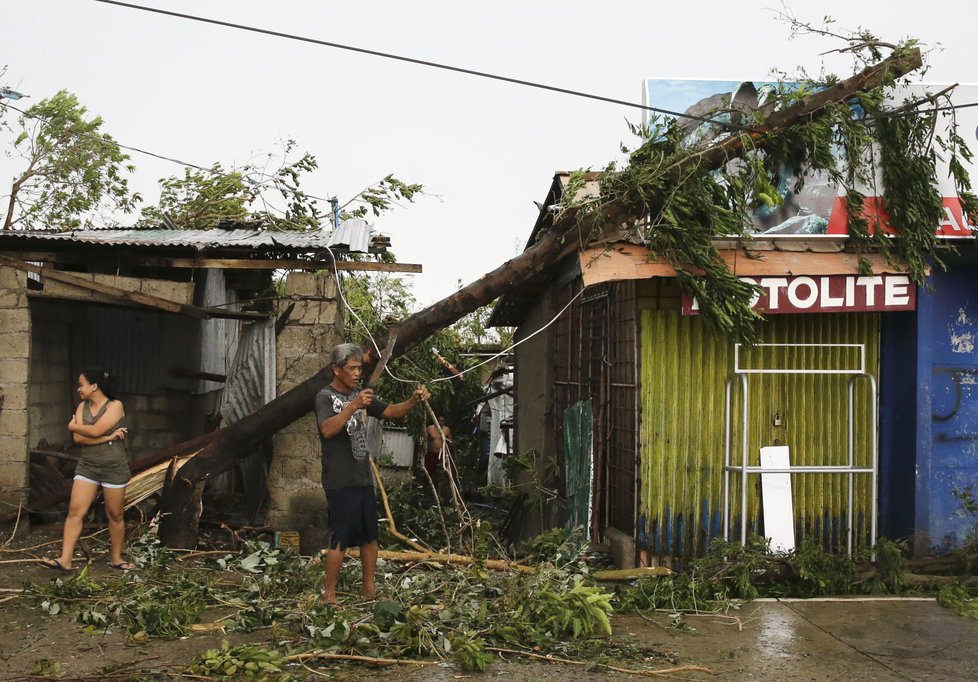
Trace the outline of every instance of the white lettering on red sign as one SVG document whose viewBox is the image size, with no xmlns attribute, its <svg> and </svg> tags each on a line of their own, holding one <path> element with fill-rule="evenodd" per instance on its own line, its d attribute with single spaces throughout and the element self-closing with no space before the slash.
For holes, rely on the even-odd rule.
<svg viewBox="0 0 978 682">
<path fill-rule="evenodd" d="M 743 281 L 756 285 L 759 289 L 752 298 L 751 307 L 761 312 L 772 314 L 814 312 L 858 312 L 916 310 L 916 288 L 907 275 L 886 275 L 868 276 L 846 275 L 812 276 L 787 277 L 740 277 Z M 683 294 L 683 314 L 699 314 L 699 306 L 694 297 Z"/>
</svg>

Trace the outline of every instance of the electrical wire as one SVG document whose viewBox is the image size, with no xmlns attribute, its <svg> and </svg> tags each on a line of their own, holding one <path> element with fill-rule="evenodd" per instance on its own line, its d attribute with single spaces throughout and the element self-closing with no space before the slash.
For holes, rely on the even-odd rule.
<svg viewBox="0 0 978 682">
<path fill-rule="evenodd" d="M 582 98 L 708 123 L 743 132 L 757 132 L 749 127 L 688 114 L 590 93 L 492 73 L 401 55 L 318 39 L 236 23 L 114 0 L 93 0 L 96 2 L 182 19 L 297 41 L 384 58 L 447 71 L 539 89 Z"/>
<path fill-rule="evenodd" d="M 477 364 L 464 370 L 459 371 L 457 375 L 435 378 L 429 383 L 434 383 L 442 381 L 449 381 L 487 364 L 500 357 L 507 355 L 518 346 L 532 338 L 554 324 L 567 309 L 583 294 L 585 289 L 583 287 L 550 321 L 524 338 L 508 347 L 500 352 Z"/>
<path fill-rule="evenodd" d="M 584 292 L 583 287 L 551 320 L 524 338 L 483 361 L 448 377 L 437 377 L 426 380 L 422 377 L 421 382 L 427 384 L 433 384 L 458 378 L 493 361 L 510 353 L 518 346 L 534 337 L 555 323 Z M 381 355 L 381 349 L 364 321 L 353 309 L 344 295 L 342 283 L 333 257 L 333 268 L 334 276 L 337 282 L 337 291 L 345 309 L 349 312 L 360 325 L 365 333 L 378 357 Z M 415 381 L 399 377 L 394 374 L 387 365 L 384 371 L 394 380 L 405 383 L 416 383 Z M 327 245 L 327 249 L 332 257 L 332 252 Z M 416 366 L 420 373 L 421 368 Z"/>
<path fill-rule="evenodd" d="M 427 67 L 559 93 L 686 119 L 707 123 L 741 132 L 761 132 L 751 127 L 680 112 L 586 92 L 452 65 L 443 63 L 313 38 L 236 23 L 114 0 L 94 0 L 100 3 L 182 19 L 323 46 Z M 941 110 L 978 106 L 977 102 L 936 109 Z"/>
<path fill-rule="evenodd" d="M 192 168 L 219 178 L 230 179 L 233 174 L 201 166 L 197 164 L 118 142 L 113 138 L 85 131 L 68 131 L 73 135 L 90 139 L 100 143 L 173 163 L 185 167 Z M 42 116 L 31 113 L 0 99 L 0 107 L 14 111 L 27 118 L 34 119 L 51 127 L 52 121 Z M 275 185 L 269 185 L 266 181 L 256 182 L 243 175 L 242 176 L 253 188 L 272 189 Z M 329 199 L 304 192 L 305 196 L 318 201 L 329 202 Z M 355 197 L 346 203 L 352 203 L 358 197 Z M 262 177 L 269 177 L 264 171 Z"/>
</svg>

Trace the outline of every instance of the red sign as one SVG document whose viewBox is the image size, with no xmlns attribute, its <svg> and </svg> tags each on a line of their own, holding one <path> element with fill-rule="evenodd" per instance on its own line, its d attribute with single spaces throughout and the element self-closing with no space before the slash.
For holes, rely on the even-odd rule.
<svg viewBox="0 0 978 682">
<path fill-rule="evenodd" d="M 978 227 L 969 223 L 968 215 L 964 213 L 959 197 L 943 197 L 944 217 L 937 227 L 936 234 L 943 237 L 958 237 L 973 238 L 978 231 Z M 869 224 L 869 232 L 873 233 L 878 223 L 886 234 L 897 234 L 898 230 L 892 227 L 881 197 L 865 197 L 864 214 Z M 828 222 L 826 234 L 848 234 L 848 214 L 844 197 L 837 197 Z"/>
<path fill-rule="evenodd" d="M 771 314 L 844 312 L 915 311 L 916 301 L 916 287 L 907 275 L 886 275 L 870 276 L 848 275 L 828 275 L 823 276 L 769 277 L 741 277 L 740 279 L 760 287 L 761 293 L 755 295 L 751 307 L 760 312 Z M 682 302 L 683 315 L 695 315 L 700 313 L 698 302 L 690 295 L 684 292 Z"/>
</svg>

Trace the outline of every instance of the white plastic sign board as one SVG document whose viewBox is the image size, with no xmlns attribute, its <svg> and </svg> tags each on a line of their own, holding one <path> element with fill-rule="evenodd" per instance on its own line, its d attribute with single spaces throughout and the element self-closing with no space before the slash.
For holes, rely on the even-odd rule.
<svg viewBox="0 0 978 682">
<path fill-rule="evenodd" d="M 795 547 L 793 506 L 791 484 L 791 475 L 787 473 L 761 473 L 762 509 L 765 536 L 770 539 L 770 548 L 772 552 L 785 553 L 792 551 Z M 787 469 L 790 465 L 789 447 L 785 446 L 767 446 L 760 449 L 760 464 L 762 469 Z"/>
</svg>

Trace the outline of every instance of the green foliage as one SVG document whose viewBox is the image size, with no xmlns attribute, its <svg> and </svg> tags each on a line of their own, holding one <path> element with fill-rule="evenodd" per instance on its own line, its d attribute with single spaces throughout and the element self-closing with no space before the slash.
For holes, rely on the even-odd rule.
<svg viewBox="0 0 978 682">
<path fill-rule="evenodd" d="M 50 679 L 57 679 L 64 676 L 64 672 L 59 661 L 55 659 L 46 658 L 35 661 L 30 675 Z"/>
<path fill-rule="evenodd" d="M 113 613 L 135 639 L 148 637 L 176 638 L 187 634 L 189 626 L 197 622 L 207 602 L 209 589 L 209 576 L 200 574 L 178 574 L 178 578 L 163 585 L 133 586 L 132 591 L 118 595 L 117 600 L 109 604 L 108 610 Z"/>
<path fill-rule="evenodd" d="M 438 509 L 434 504 L 420 504 L 421 499 L 430 498 L 431 492 L 428 486 L 417 481 L 408 481 L 387 490 L 393 517 L 396 519 L 398 529 L 403 533 L 418 540 L 429 547 L 442 547 L 446 541 Z M 460 521 L 457 511 L 453 506 L 447 505 L 441 509 L 450 535 L 448 540 L 456 549 L 464 544 L 465 538 L 459 533 Z M 400 542 L 389 534 L 386 525 L 382 524 L 380 528 L 381 544 L 388 546 Z"/>
<path fill-rule="evenodd" d="M 276 571 L 281 565 L 279 559 L 283 556 L 279 549 L 274 549 L 270 543 L 263 541 L 247 541 L 242 550 L 238 555 L 228 554 L 221 558 L 215 560 L 221 569 L 235 568 L 248 573 L 259 574 Z"/>
<path fill-rule="evenodd" d="M 683 571 L 669 577 L 641 579 L 635 585 L 620 588 L 616 596 L 616 608 L 625 612 L 661 609 L 676 613 L 691 612 L 711 612 L 724 613 L 739 607 L 741 603 L 762 596 L 791 597 L 810 597 L 822 595 L 873 594 L 898 593 L 903 584 L 905 545 L 882 538 L 875 548 L 854 556 L 830 554 L 813 541 L 805 541 L 794 553 L 772 555 L 764 538 L 752 537 L 745 546 L 718 540 L 713 542 L 706 555 L 692 561 Z M 868 562 L 873 551 L 877 556 L 876 570 L 871 579 L 861 579 L 859 567 Z"/>
<path fill-rule="evenodd" d="M 150 533 L 144 533 L 128 541 L 128 550 L 130 559 L 139 569 L 156 568 L 164 568 L 169 565 L 173 557 L 173 553 L 162 544 L 156 534 Z"/>
<path fill-rule="evenodd" d="M 487 665 L 494 660 L 493 656 L 485 651 L 485 640 L 472 631 L 464 631 L 449 640 L 453 660 L 462 671 L 474 671 L 485 672 Z"/>
<path fill-rule="evenodd" d="M 245 180 L 244 171 L 226 171 L 220 163 L 216 163 L 206 172 L 187 167 L 182 178 L 174 176 L 160 180 L 161 195 L 158 206 L 145 207 L 142 211 L 141 224 L 154 226 L 162 222 L 188 229 L 204 229 L 214 227 L 224 221 L 243 221 L 249 218 L 249 205 L 255 198 L 254 191 Z"/>
<path fill-rule="evenodd" d="M 388 175 L 377 183 L 366 188 L 344 205 L 344 209 L 353 204 L 357 205 L 343 214 L 352 217 L 364 217 L 371 213 L 377 216 L 397 205 L 402 201 L 412 202 L 416 196 L 422 192 L 423 186 L 419 184 L 412 184 L 403 182 L 392 175 Z"/>
<path fill-rule="evenodd" d="M 960 616 L 978 620 L 978 599 L 972 590 L 960 584 L 952 584 L 944 586 L 939 590 L 937 598 L 939 603 L 943 606 L 951 609 Z"/>
<path fill-rule="evenodd" d="M 579 526 L 570 531 L 563 528 L 554 528 L 541 533 L 524 541 L 521 548 L 523 553 L 527 560 L 534 564 L 549 563 L 559 566 L 569 565 L 578 561 L 583 553 L 584 544 L 583 528 Z"/>
<path fill-rule="evenodd" d="M 377 579 L 384 598 L 376 602 L 347 601 L 343 610 L 319 603 L 323 564 L 273 550 L 267 542 L 248 540 L 240 550 L 201 562 L 181 561 L 99 582 L 84 573 L 29 588 L 49 615 L 76 617 L 90 632 L 119 625 L 135 640 L 184 636 L 197 621 L 219 619 L 228 630 L 241 632 L 267 627 L 268 641 L 244 646 L 223 645 L 197 656 L 187 673 L 221 679 L 283 679 L 287 664 L 301 659 L 311 666 L 319 653 L 396 658 L 435 658 L 452 662 L 464 671 L 483 671 L 492 661 L 491 648 L 515 648 L 600 663 L 610 656 L 639 662 L 663 657 L 613 635 L 610 620 L 612 613 L 665 608 L 681 625 L 684 613 L 735 610 L 742 600 L 761 595 L 813 596 L 838 588 L 840 595 L 892 590 L 902 569 L 902 545 L 881 541 L 876 550 L 881 578 L 875 583 L 858 579 L 862 557 L 834 557 L 808 544 L 792 555 L 770 555 L 764 539 L 752 539 L 745 547 L 717 542 L 681 573 L 665 578 L 641 580 L 610 593 L 590 582 L 588 567 L 582 561 L 580 534 L 551 531 L 526 543 L 540 561 L 534 573 L 491 572 L 477 564 L 463 571 L 446 565 L 429 571 L 423 565 L 379 562 Z M 970 616 L 975 610 L 973 596 L 964 588 L 944 590 L 942 602 Z M 339 582 L 340 594 L 359 589 L 360 567 L 356 561 L 346 561 Z M 139 546 L 154 547 L 144 537 Z"/>
<path fill-rule="evenodd" d="M 242 677 L 247 679 L 287 681 L 293 678 L 283 670 L 284 658 L 279 652 L 251 645 L 233 646 L 225 639 L 220 648 L 207 650 L 196 657 L 190 667 L 190 673 L 223 679 L 238 679 Z"/>
<path fill-rule="evenodd" d="M 87 110 L 72 93 L 62 90 L 53 96 L 34 105 L 19 119 L 20 131 L 13 143 L 14 150 L 25 160 L 26 167 L 13 181 L 2 229 L 47 229 L 64 231 L 89 226 L 93 210 L 105 207 L 129 213 L 142 198 L 130 193 L 126 175 L 135 169 L 110 135 L 101 132 L 103 121 L 101 117 L 88 117 Z"/>
<path fill-rule="evenodd" d="M 641 233 L 654 257 L 674 265 L 680 287 L 697 298 L 706 323 L 716 331 L 749 343 L 754 341 L 760 316 L 749 307 L 756 289 L 733 275 L 719 255 L 715 240 L 734 240 L 749 247 L 754 209 L 780 203 L 778 187 L 796 177 L 793 190 L 797 192 L 812 173 L 822 172 L 845 189 L 851 242 L 857 250 L 879 249 L 888 259 L 899 260 L 917 283 L 922 283 L 930 263 L 941 263 L 935 231 L 944 214 L 935 176 L 935 163 L 940 153 L 946 157 L 963 206 L 974 223 L 978 205 L 963 163 L 972 156 L 956 129 L 953 112 L 949 114 L 950 133 L 944 138 L 935 134 L 937 96 L 894 105 L 887 100 L 895 86 L 904 84 L 888 72 L 876 87 L 859 93 L 852 101 L 825 105 L 794 124 L 758 132 L 767 116 L 805 101 L 814 93 L 838 81 L 837 77 L 803 78 L 799 85 L 780 81 L 757 111 L 723 108 L 706 114 L 742 127 L 732 130 L 706 124 L 690 135 L 687 120 L 652 118 L 649 127 L 631 127 L 640 140 L 624 169 L 610 164 L 600 176 L 600 194 L 596 197 L 584 193 L 585 173 L 572 174 L 564 194 L 563 215 L 594 226 L 592 237 L 619 226 L 624 219 L 648 217 Z M 863 187 L 883 196 L 883 206 L 900 237 L 892 239 L 866 214 Z M 860 68 L 880 59 L 880 42 L 861 34 L 844 37 Z M 744 151 L 735 160 L 726 155 L 718 167 L 704 161 L 704 151 L 721 141 L 739 136 Z M 893 57 L 906 57 L 918 44 L 911 40 L 893 48 Z M 834 35 L 798 23 L 788 16 L 796 30 Z M 875 186 L 874 161 L 882 171 L 882 193 Z"/>
<path fill-rule="evenodd" d="M 577 639 L 583 636 L 589 636 L 597 631 L 607 635 L 611 635 L 611 627 L 609 617 L 612 612 L 611 594 L 603 592 L 600 587 L 586 586 L 579 579 L 568 589 L 559 590 L 541 589 L 535 594 L 533 600 L 527 603 L 525 607 L 517 610 L 516 617 L 526 617 L 533 625 L 548 631 L 555 637 L 567 636 Z"/>
<path fill-rule="evenodd" d="M 959 513 L 963 516 L 967 517 L 971 522 L 972 526 L 964 540 L 964 547 L 966 551 L 974 551 L 978 550 L 978 499 L 976 499 L 974 492 L 974 486 L 968 485 L 961 489 L 952 488 L 952 494 L 959 503 Z"/>
<path fill-rule="evenodd" d="M 268 172 L 267 165 L 246 164 L 236 169 L 225 169 L 219 162 L 206 170 L 186 168 L 183 177 L 171 176 L 160 181 L 161 193 L 159 205 L 142 209 L 141 225 L 163 224 L 186 229 L 205 229 L 215 227 L 223 222 L 249 222 L 268 229 L 303 231 L 320 229 L 323 223 L 331 222 L 331 215 L 320 208 L 320 201 L 302 189 L 302 178 L 319 168 L 316 158 L 308 153 L 297 154 L 294 140 L 286 140 L 276 171 Z"/>
</svg>

